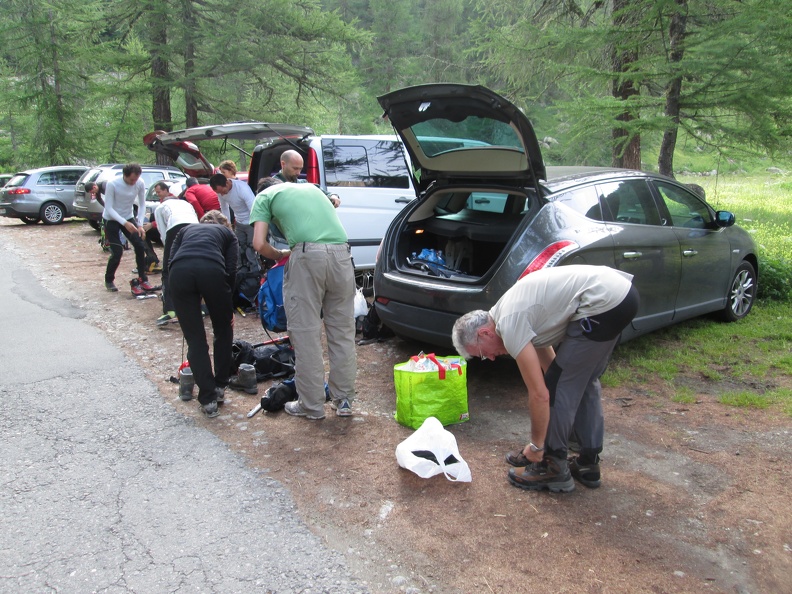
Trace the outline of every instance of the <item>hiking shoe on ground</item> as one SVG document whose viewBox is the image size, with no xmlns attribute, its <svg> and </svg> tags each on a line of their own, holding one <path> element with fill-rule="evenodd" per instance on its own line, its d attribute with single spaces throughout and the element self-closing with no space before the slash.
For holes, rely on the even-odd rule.
<svg viewBox="0 0 792 594">
<path fill-rule="evenodd" d="M 151 274 L 160 273 L 162 272 L 162 267 L 159 262 L 153 262 L 148 265 L 148 267 L 147 272 Z"/>
<path fill-rule="evenodd" d="M 201 410 L 204 415 L 208 418 L 212 418 L 216 417 L 220 414 L 218 410 L 218 404 L 216 401 L 212 401 L 207 404 L 201 405 Z"/>
<path fill-rule="evenodd" d="M 156 321 L 156 326 L 164 326 L 171 322 L 176 322 L 177 318 L 175 312 L 170 312 L 166 313 L 159 317 Z"/>
<path fill-rule="evenodd" d="M 548 490 L 552 492 L 572 492 L 575 488 L 575 484 L 567 464 L 566 460 L 560 461 L 550 458 L 546 458 L 541 462 L 532 464 L 520 472 L 513 468 L 509 470 L 508 479 L 511 484 L 522 489 L 538 491 L 543 490 Z"/>
<path fill-rule="evenodd" d="M 134 296 L 141 296 L 146 294 L 146 291 L 140 287 L 140 283 L 139 279 L 131 279 L 130 282 L 131 291 Z"/>
<path fill-rule="evenodd" d="M 300 416 L 310 420 L 321 420 L 325 418 L 325 414 L 319 415 L 312 415 L 307 413 L 301 406 L 298 401 L 291 401 L 286 403 L 285 404 L 284 409 L 287 414 L 294 416 Z"/>
<path fill-rule="evenodd" d="M 115 282 L 105 282 L 105 287 L 108 291 L 113 292 L 118 292 L 118 289 L 114 283 Z"/>
<path fill-rule="evenodd" d="M 340 417 L 345 417 L 352 416 L 352 409 L 351 405 L 347 399 L 342 399 L 338 400 L 331 401 L 331 408 L 336 411 L 336 415 Z"/>
<path fill-rule="evenodd" d="M 524 455 L 522 450 L 518 450 L 507 453 L 505 457 L 506 462 L 512 466 L 517 467 L 524 467 L 529 466 L 533 463 Z"/>
<path fill-rule="evenodd" d="M 148 281 L 138 278 L 138 285 L 143 291 L 148 292 L 153 292 L 161 289 L 161 285 L 157 286 L 150 285 Z"/>
<path fill-rule="evenodd" d="M 592 463 L 580 463 L 580 457 L 570 457 L 568 460 L 568 467 L 572 477 L 588 488 L 598 488 L 601 484 L 600 475 L 599 458 L 597 455 L 596 462 Z"/>
<path fill-rule="evenodd" d="M 215 388 L 215 394 L 216 402 L 217 402 L 219 406 L 224 404 L 225 402 L 225 388 L 219 386 Z"/>
</svg>

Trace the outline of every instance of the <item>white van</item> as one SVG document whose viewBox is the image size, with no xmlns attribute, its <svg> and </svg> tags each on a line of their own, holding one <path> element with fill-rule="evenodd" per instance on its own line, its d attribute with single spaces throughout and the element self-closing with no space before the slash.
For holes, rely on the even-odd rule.
<svg viewBox="0 0 792 594">
<path fill-rule="evenodd" d="M 359 286 L 370 288 L 370 277 L 380 242 L 391 221 L 404 206 L 416 198 L 408 172 L 403 145 L 395 135 L 372 135 L 352 136 L 338 135 L 316 136 L 311 128 L 290 125 L 248 122 L 194 128 L 167 133 L 155 132 L 145 136 L 144 141 L 151 150 L 170 156 L 186 174 L 200 178 L 208 178 L 215 170 L 194 143 L 202 140 L 227 141 L 252 139 L 258 142 L 250 157 L 247 182 L 255 192 L 258 181 L 279 172 L 281 154 L 290 148 L 301 152 L 305 165 L 301 177 L 329 192 L 337 194 L 342 202 L 337 212 L 349 238 Z"/>
</svg>

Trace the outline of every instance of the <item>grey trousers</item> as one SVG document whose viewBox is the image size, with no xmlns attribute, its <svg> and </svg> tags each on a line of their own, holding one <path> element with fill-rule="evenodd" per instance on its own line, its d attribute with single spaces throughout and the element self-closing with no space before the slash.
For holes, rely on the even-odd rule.
<svg viewBox="0 0 792 594">
<path fill-rule="evenodd" d="M 579 320 L 568 324 L 566 336 L 558 348 L 555 360 L 545 374 L 545 382 L 550 392 L 550 418 L 546 440 L 547 455 L 557 458 L 567 458 L 568 439 L 573 429 L 580 441 L 582 455 L 592 456 L 601 453 L 604 439 L 604 418 L 601 401 L 601 387 L 599 379 L 605 371 L 611 355 L 618 341 L 618 336 L 609 341 L 598 342 L 585 337 Z"/>
<path fill-rule="evenodd" d="M 353 308 L 355 290 L 353 266 L 349 246 L 345 244 L 298 243 L 294 247 L 284 272 L 284 305 L 286 310 L 288 331 L 295 353 L 295 382 L 300 405 L 308 414 L 320 416 L 324 414 L 324 364 L 321 340 L 321 331 L 323 320 L 328 349 L 329 369 L 328 385 L 333 400 L 354 399 L 356 370 L 355 332 Z"/>
</svg>

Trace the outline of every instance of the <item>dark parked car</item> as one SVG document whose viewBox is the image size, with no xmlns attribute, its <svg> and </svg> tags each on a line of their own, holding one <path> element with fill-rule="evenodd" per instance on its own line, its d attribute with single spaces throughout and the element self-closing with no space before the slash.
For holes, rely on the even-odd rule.
<svg viewBox="0 0 792 594">
<path fill-rule="evenodd" d="M 532 126 L 520 110 L 504 98 L 481 86 L 437 84 L 406 88 L 378 98 L 404 144 L 414 167 L 411 171 L 418 198 L 394 219 L 383 239 L 373 281 L 378 315 L 396 334 L 432 344 L 450 346 L 450 331 L 457 316 L 474 309 L 488 309 L 521 277 L 543 267 L 570 264 L 605 265 L 631 273 L 641 296 L 641 307 L 624 339 L 713 311 L 729 322 L 747 316 L 757 293 L 757 252 L 750 235 L 735 225 L 732 212 L 715 211 L 685 185 L 667 177 L 640 171 L 598 168 L 545 167 Z M 423 140 L 439 137 L 459 139 L 458 148 Z"/>
<path fill-rule="evenodd" d="M 35 224 L 41 221 L 48 226 L 62 223 L 64 219 L 75 215 L 74 200 L 75 185 L 80 177 L 88 168 L 84 166 L 53 166 L 28 170 L 15 174 L 0 190 L 0 216 L 18 218 L 27 224 Z"/>
</svg>

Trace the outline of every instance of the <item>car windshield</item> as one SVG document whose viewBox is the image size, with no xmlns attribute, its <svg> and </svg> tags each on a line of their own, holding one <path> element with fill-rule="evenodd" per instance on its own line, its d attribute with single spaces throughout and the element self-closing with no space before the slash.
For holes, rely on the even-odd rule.
<svg viewBox="0 0 792 594">
<path fill-rule="evenodd" d="M 469 148 L 493 147 L 515 149 L 523 152 L 522 144 L 516 132 L 508 123 L 488 118 L 483 118 L 476 116 L 469 116 L 460 121 L 456 121 L 440 118 L 423 121 L 412 126 L 411 130 L 417 138 L 417 142 L 426 156 L 433 157 L 444 152 Z"/>
</svg>

